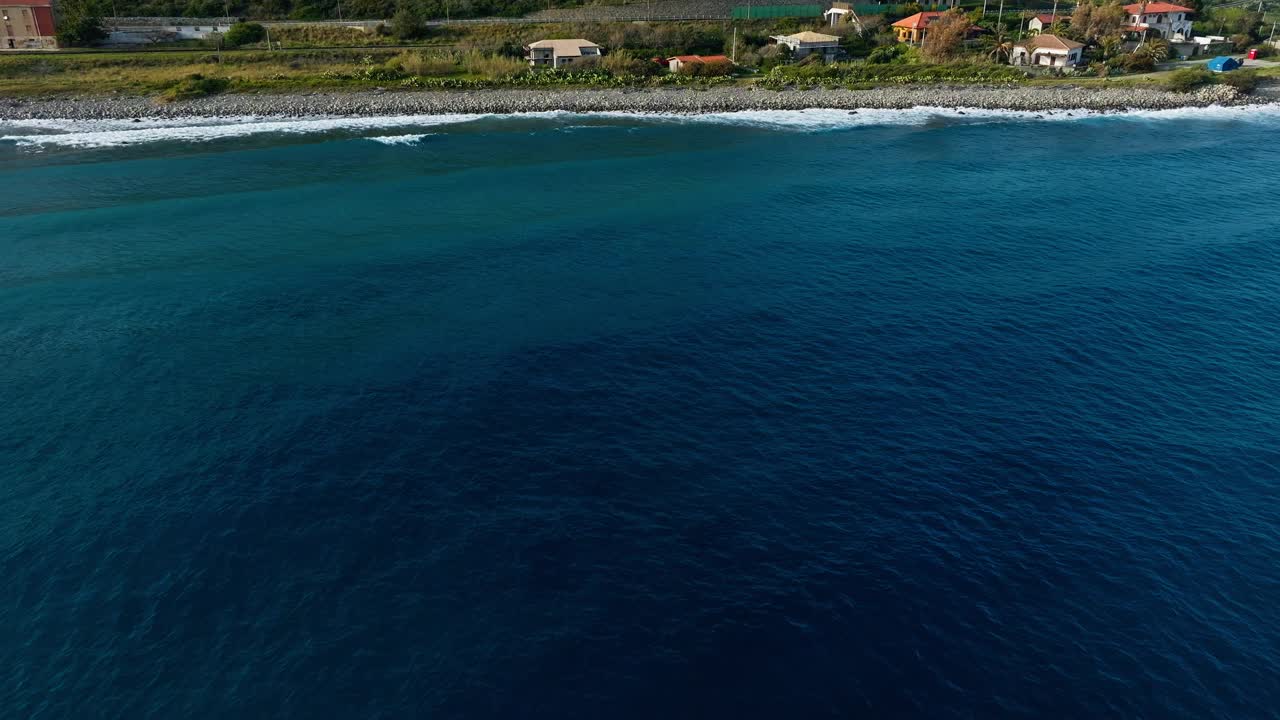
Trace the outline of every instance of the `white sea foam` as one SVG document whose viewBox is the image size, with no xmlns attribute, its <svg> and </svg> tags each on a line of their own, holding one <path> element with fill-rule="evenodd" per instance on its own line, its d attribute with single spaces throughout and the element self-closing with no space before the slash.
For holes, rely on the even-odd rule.
<svg viewBox="0 0 1280 720">
<path fill-rule="evenodd" d="M 414 134 L 381 136 L 370 136 L 365 139 L 387 145 L 410 145 L 415 144 L 434 133 L 425 133 L 423 134 Z"/>
<path fill-rule="evenodd" d="M 82 122 L 61 120 L 21 121 L 10 123 L 14 133 L 0 136 L 0 141 L 9 141 L 21 146 L 57 146 L 83 148 L 115 147 L 160 142 L 199 142 L 264 134 L 311 134 L 338 131 L 358 131 L 403 127 L 422 127 L 456 124 L 475 120 L 485 116 L 456 114 L 376 117 L 330 117 L 284 120 L 252 117 L 246 118 L 192 119 L 132 122 L 119 120 Z M 35 134 L 18 134 L 24 129 L 45 131 Z"/>
<path fill-rule="evenodd" d="M 916 107 L 908 109 L 860 109 L 754 110 L 693 115 L 673 113 L 640 114 L 621 112 L 591 113 L 600 117 L 624 118 L 637 116 L 667 121 L 727 124 L 811 131 L 832 130 L 865 126 L 915 125 L 920 126 L 942 121 L 959 121 L 972 123 L 1049 121 L 1068 122 L 1102 117 L 1135 120 L 1209 120 L 1280 121 L 1280 105 L 1224 106 L 1178 108 L 1163 110 L 1140 110 L 1107 112 L 1080 110 L 1024 111 L 969 108 Z"/>
<path fill-rule="evenodd" d="M 869 126 L 926 126 L 932 123 L 1002 123 L 1009 122 L 1078 121 L 1102 117 L 1102 113 L 1082 110 L 1018 111 L 963 108 L 918 107 L 900 110 L 880 109 L 842 110 L 832 109 L 739 111 L 700 114 L 631 112 L 625 111 L 581 113 L 554 111 L 506 115 L 459 114 L 364 117 L 323 117 L 292 119 L 251 117 L 118 120 L 25 120 L 0 123 L 0 140 L 36 148 L 48 146 L 99 148 L 166 142 L 199 142 L 272 133 L 291 135 L 442 126 L 489 118 L 537 118 L 578 122 L 590 118 L 648 122 L 724 124 L 806 132 L 817 132 Z M 1105 117 L 1133 121 L 1157 121 L 1226 120 L 1280 122 L 1280 105 L 1186 108 L 1105 113 Z M 385 144 L 413 144 L 424 138 L 423 133 L 367 137 Z"/>
</svg>

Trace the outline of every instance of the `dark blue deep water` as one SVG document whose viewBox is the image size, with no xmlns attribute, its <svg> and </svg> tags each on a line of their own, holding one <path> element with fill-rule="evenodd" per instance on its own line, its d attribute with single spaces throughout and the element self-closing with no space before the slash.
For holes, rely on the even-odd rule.
<svg viewBox="0 0 1280 720">
<path fill-rule="evenodd" d="M 693 120 L 558 116 L 300 128 L 0 125 L 0 468 L 0 718 L 157 718 L 1268 718 L 1280 710 L 1280 113 L 1209 111 L 1091 118 L 815 113 Z"/>
</svg>

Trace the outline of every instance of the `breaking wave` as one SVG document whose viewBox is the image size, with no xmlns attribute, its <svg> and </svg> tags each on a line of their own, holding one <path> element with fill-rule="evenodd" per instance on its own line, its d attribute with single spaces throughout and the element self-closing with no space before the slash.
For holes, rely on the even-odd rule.
<svg viewBox="0 0 1280 720">
<path fill-rule="evenodd" d="M 463 123 L 476 120 L 485 116 L 469 114 L 391 116 L 381 117 L 326 117 L 284 120 L 255 117 L 227 118 L 193 118 L 176 120 L 102 121 L 34 120 L 8 123 L 16 132 L 0 135 L 0 141 L 8 141 L 20 146 L 55 146 L 79 148 L 102 148 L 165 142 L 201 142 L 266 134 L 302 135 L 335 132 L 355 132 L 405 127 L 419 128 Z"/>
<path fill-rule="evenodd" d="M 866 126 L 966 124 L 1001 122 L 1080 121 L 1105 117 L 1133 121 L 1201 120 L 1280 121 L 1280 105 L 1121 111 L 1105 113 L 1085 110 L 1019 111 L 967 108 L 918 107 L 907 109 L 858 109 L 760 110 L 698 114 L 619 111 L 582 113 L 556 111 L 501 115 L 467 114 L 282 119 L 253 117 L 111 120 L 28 120 L 0 122 L 0 141 L 23 147 L 103 148 L 166 142 L 201 142 L 268 134 L 299 135 L 396 129 L 417 129 L 459 124 L 484 119 L 499 121 L 521 118 L 580 123 L 594 119 L 643 123 L 711 123 L 809 132 L 840 130 Z M 388 145 L 407 145 L 419 142 L 429 133 L 410 133 L 398 135 L 371 135 L 364 138 Z"/>
<path fill-rule="evenodd" d="M 422 134 L 414 134 L 379 136 L 370 136 L 365 139 L 387 145 L 411 145 L 416 144 L 434 133 L 424 133 Z"/>
</svg>

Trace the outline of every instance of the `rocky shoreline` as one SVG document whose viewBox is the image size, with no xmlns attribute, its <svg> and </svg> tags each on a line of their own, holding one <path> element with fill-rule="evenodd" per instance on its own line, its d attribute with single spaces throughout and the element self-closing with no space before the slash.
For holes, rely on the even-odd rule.
<svg viewBox="0 0 1280 720">
<path fill-rule="evenodd" d="M 1079 110 L 1104 111 L 1147 110 L 1270 103 L 1276 100 L 1242 95 L 1230 86 L 1214 85 L 1187 94 L 1147 88 L 1055 86 L 927 86 L 889 87 L 864 90 L 828 89 L 771 91 L 749 87 L 585 90 L 371 91 L 277 94 L 227 94 L 162 105 L 146 97 L 0 98 L 0 120 L 43 119 L 115 119 L 246 116 L 301 117 L 321 115 L 366 116 L 467 113 L 496 114 L 551 111 L 594 112 L 608 111 L 698 113 L 756 110 L 845 109 L 908 109 L 916 106 L 1031 111 Z"/>
</svg>

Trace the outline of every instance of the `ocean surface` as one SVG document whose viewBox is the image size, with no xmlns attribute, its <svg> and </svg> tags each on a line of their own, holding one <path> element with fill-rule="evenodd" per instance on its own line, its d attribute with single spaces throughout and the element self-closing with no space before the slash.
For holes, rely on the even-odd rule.
<svg viewBox="0 0 1280 720">
<path fill-rule="evenodd" d="M 0 124 L 0 716 L 7 719 L 336 718 L 1275 718 L 1280 710 L 1280 111 L 1215 109 L 1109 115 L 927 111 L 749 113 L 692 118 L 618 115 Z"/>
</svg>

